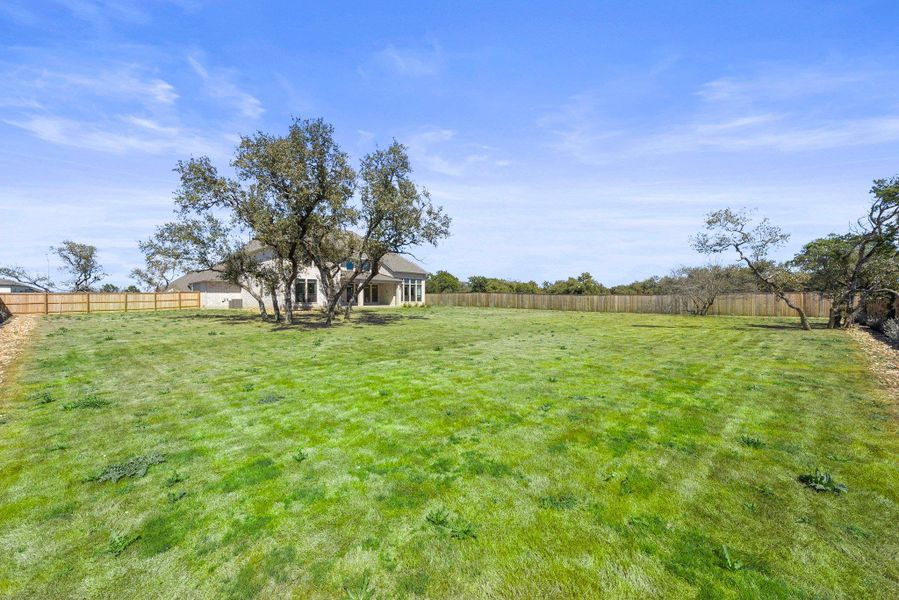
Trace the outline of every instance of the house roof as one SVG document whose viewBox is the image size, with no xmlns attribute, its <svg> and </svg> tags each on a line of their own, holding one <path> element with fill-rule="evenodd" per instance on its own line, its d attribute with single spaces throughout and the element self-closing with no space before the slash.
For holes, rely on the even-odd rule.
<svg viewBox="0 0 899 600">
<path fill-rule="evenodd" d="M 209 270 L 203 270 L 205 271 L 190 272 L 172 281 L 167 289 L 173 291 L 189 291 L 189 285 L 200 282 L 209 281 L 221 281 L 221 274 L 217 272 Z"/>
<path fill-rule="evenodd" d="M 402 281 L 398 278 L 391 277 L 383 273 L 379 273 L 372 278 L 371 283 L 399 283 Z M 354 283 L 360 285 L 367 279 L 367 273 L 360 273 L 355 279 Z M 341 280 L 344 281 L 352 275 L 352 271 L 343 270 L 341 274 Z"/>
<path fill-rule="evenodd" d="M 400 255 L 391 253 L 384 256 L 383 261 L 383 265 L 393 272 L 427 275 L 427 271 L 418 265 Z"/>
<path fill-rule="evenodd" d="M 17 281 L 12 279 L 0 278 L 0 286 L 11 286 L 24 287 L 29 289 L 33 291 L 43 291 L 35 286 Z"/>
<path fill-rule="evenodd" d="M 206 281 L 221 281 L 221 274 L 211 270 L 206 270 L 188 273 L 174 280 L 167 289 L 175 291 L 188 291 L 191 284 Z M 418 265 L 402 256 L 390 253 L 384 256 L 382 264 L 392 273 L 427 275 L 427 271 Z M 374 277 L 372 283 L 397 283 L 401 279 L 392 277 L 382 272 Z M 257 252 L 265 247 L 255 240 L 248 243 L 244 248 L 251 252 Z"/>
</svg>

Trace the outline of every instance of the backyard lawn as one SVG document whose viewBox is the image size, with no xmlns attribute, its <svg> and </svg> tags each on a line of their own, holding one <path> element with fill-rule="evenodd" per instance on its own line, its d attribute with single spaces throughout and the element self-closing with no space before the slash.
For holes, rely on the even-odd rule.
<svg viewBox="0 0 899 600">
<path fill-rule="evenodd" d="M 899 441 L 897 412 L 866 374 L 863 356 L 845 333 L 821 330 L 805 334 L 790 320 L 469 309 L 416 309 L 357 311 L 352 322 L 325 330 L 310 316 L 300 327 L 280 328 L 239 312 L 124 313 L 43 318 L 0 394 L 0 596 L 31 598 L 109 597 L 492 598 L 678 597 L 899 598 Z M 830 474 L 846 492 L 813 490 L 798 479 L 817 470 Z"/>
</svg>

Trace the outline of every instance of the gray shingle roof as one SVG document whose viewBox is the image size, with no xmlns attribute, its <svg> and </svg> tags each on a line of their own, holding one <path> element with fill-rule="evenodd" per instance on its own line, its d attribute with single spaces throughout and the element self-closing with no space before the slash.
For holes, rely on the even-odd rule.
<svg viewBox="0 0 899 600">
<path fill-rule="evenodd" d="M 0 285 L 5 286 L 10 286 L 25 287 L 31 289 L 35 291 L 43 291 L 35 286 L 17 281 L 12 279 L 0 278 Z"/>
<path fill-rule="evenodd" d="M 427 271 L 415 263 L 397 254 L 386 254 L 382 262 L 391 271 L 395 273 L 405 273 L 427 275 Z"/>
</svg>

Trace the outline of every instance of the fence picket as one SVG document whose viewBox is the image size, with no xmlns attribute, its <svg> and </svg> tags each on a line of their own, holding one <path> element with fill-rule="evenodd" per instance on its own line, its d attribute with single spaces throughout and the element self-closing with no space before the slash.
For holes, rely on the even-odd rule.
<svg viewBox="0 0 899 600">
<path fill-rule="evenodd" d="M 675 314 L 688 314 L 691 308 L 691 301 L 686 296 L 666 295 L 614 295 L 592 296 L 496 293 L 428 293 L 425 304 L 437 306 L 459 306 L 466 307 L 534 309 L 591 312 L 609 312 Z M 795 312 L 774 294 L 762 293 L 725 294 L 718 297 L 709 309 L 709 315 L 734 316 L 795 316 Z M 790 293 L 790 300 L 800 305 L 810 318 L 827 317 L 830 309 L 830 301 L 817 292 Z"/>
</svg>

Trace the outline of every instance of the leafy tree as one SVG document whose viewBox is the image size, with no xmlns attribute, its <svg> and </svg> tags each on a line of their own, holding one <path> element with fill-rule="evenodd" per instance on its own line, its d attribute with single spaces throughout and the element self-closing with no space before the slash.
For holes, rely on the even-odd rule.
<svg viewBox="0 0 899 600">
<path fill-rule="evenodd" d="M 712 264 L 707 266 L 693 267 L 681 266 L 673 271 L 670 280 L 670 293 L 686 296 L 692 302 L 694 315 L 705 316 L 718 296 L 731 290 L 732 286 L 731 272 L 736 270 Z"/>
<path fill-rule="evenodd" d="M 209 212 L 198 217 L 181 210 L 177 220 L 158 227 L 151 241 L 163 256 L 177 256 L 179 265 L 183 271 L 198 271 L 209 270 L 218 274 L 222 280 L 239 286 L 257 301 L 261 317 L 268 318 L 263 298 L 265 291 L 259 277 L 262 266 L 257 256 L 247 250 L 240 228 L 222 221 Z"/>
<path fill-rule="evenodd" d="M 411 177 L 412 171 L 405 147 L 395 141 L 388 148 L 375 150 L 362 159 L 359 172 L 360 182 L 360 197 L 358 209 L 354 211 L 363 234 L 347 247 L 357 252 L 350 257 L 354 269 L 341 279 L 341 287 L 352 286 L 357 279 L 362 279 L 361 287 L 366 287 L 379 272 L 383 258 L 388 254 L 409 254 L 413 248 L 424 243 L 435 245 L 439 240 L 448 236 L 451 220 L 440 207 L 433 204 L 427 191 L 416 186 Z M 327 310 L 327 323 L 331 323 L 339 298 L 339 292 L 336 298 L 329 298 Z M 356 297 L 354 293 L 347 302 L 345 316 L 348 318 Z M 323 261 L 316 259 L 316 265 L 322 265 Z"/>
<path fill-rule="evenodd" d="M 444 270 L 440 270 L 435 273 L 429 275 L 426 280 L 425 284 L 427 293 L 455 293 L 462 292 L 464 288 L 463 283 L 456 277 L 450 273 Z"/>
<path fill-rule="evenodd" d="M 559 280 L 553 283 L 548 282 L 544 282 L 543 287 L 544 292 L 550 294 L 594 295 L 608 294 L 609 290 L 600 283 L 596 281 L 590 273 L 585 272 L 575 278 L 570 276 L 567 280 Z"/>
<path fill-rule="evenodd" d="M 737 254 L 738 260 L 744 263 L 755 276 L 763 288 L 775 294 L 799 315 L 802 329 L 811 330 L 807 317 L 802 307 L 792 302 L 787 295 L 787 290 L 795 284 L 795 274 L 783 267 L 774 267 L 768 258 L 769 252 L 784 244 L 790 236 L 771 224 L 767 217 L 755 224 L 749 214 L 744 211 L 734 211 L 728 208 L 711 213 L 706 217 L 705 227 L 706 231 L 698 233 L 691 239 L 694 249 L 703 254 L 720 254 L 732 249 Z"/>
<path fill-rule="evenodd" d="M 19 266 L 10 266 L 8 267 L 0 267 L 0 276 L 7 277 L 19 282 L 33 286 L 47 292 L 51 292 L 55 285 L 48 275 L 44 275 L 30 272 Z"/>
<path fill-rule="evenodd" d="M 103 293 L 118 293 L 120 290 L 118 286 L 114 284 L 110 283 L 106 283 L 99 288 L 99 291 Z"/>
<path fill-rule="evenodd" d="M 140 293 L 140 289 L 135 285 L 134 284 L 130 284 L 130 285 L 123 289 L 122 291 L 126 293 Z"/>
<path fill-rule="evenodd" d="M 849 233 L 841 235 L 834 234 L 807 243 L 790 263 L 809 276 L 809 286 L 822 292 L 833 301 L 827 327 L 848 327 L 855 319 L 869 298 L 877 294 L 889 294 L 895 298 L 899 289 L 899 177 L 875 180 L 871 192 L 873 198 L 867 214 L 857 222 Z"/>
<path fill-rule="evenodd" d="M 354 188 L 355 176 L 346 156 L 333 139 L 333 127 L 320 119 L 309 120 L 295 119 L 284 136 L 275 136 L 259 132 L 242 138 L 232 165 L 237 179 L 221 176 L 207 157 L 179 162 L 177 168 L 182 181 L 177 200 L 182 211 L 197 216 L 225 211 L 233 226 L 245 232 L 269 253 L 265 262 L 274 264 L 271 271 L 254 275 L 276 274 L 280 277 L 279 288 L 284 295 L 285 321 L 292 321 L 293 313 L 292 291 L 300 266 L 309 260 L 308 245 L 310 228 L 329 229 L 346 223 L 343 217 Z M 250 257 L 243 255 L 237 263 L 247 268 Z"/>
<path fill-rule="evenodd" d="M 525 282 L 480 276 L 473 276 L 469 278 L 467 286 L 469 291 L 475 293 L 524 293 L 537 294 L 543 292 L 538 284 L 534 281 Z"/>
<path fill-rule="evenodd" d="M 651 295 L 668 293 L 665 291 L 667 283 L 664 278 L 658 276 L 654 276 L 644 280 L 640 280 L 627 284 L 610 287 L 610 293 L 617 295 Z"/>
<path fill-rule="evenodd" d="M 141 268 L 136 268 L 131 271 L 130 277 L 139 283 L 149 291 L 161 292 L 167 289 L 183 270 L 185 259 L 179 252 L 178 247 L 167 243 L 156 235 L 147 240 L 139 242 L 139 249 L 143 253 L 145 265 Z"/>
<path fill-rule="evenodd" d="M 98 261 L 96 247 L 91 245 L 79 243 L 69 240 L 64 240 L 60 246 L 51 248 L 63 262 L 62 270 L 71 276 L 68 282 L 74 292 L 88 291 L 106 275 Z"/>
</svg>

